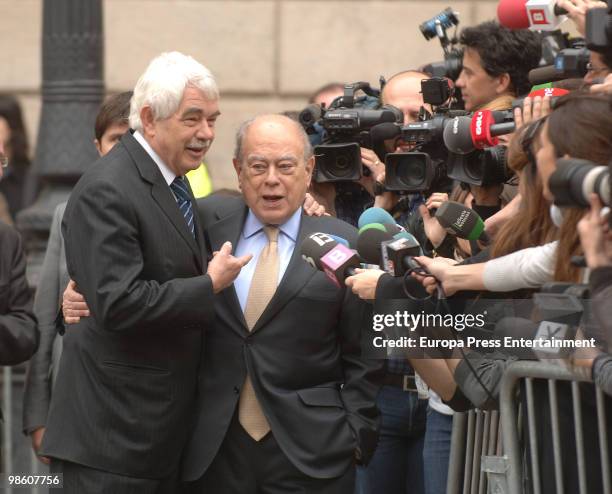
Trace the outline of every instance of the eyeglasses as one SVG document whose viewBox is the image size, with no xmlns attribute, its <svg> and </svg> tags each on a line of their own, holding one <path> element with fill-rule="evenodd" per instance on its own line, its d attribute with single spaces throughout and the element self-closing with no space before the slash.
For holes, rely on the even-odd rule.
<svg viewBox="0 0 612 494">
<path fill-rule="evenodd" d="M 587 72 L 600 73 L 608 72 L 610 70 L 606 67 L 595 67 L 591 61 L 586 64 L 586 68 Z"/>
<path fill-rule="evenodd" d="M 0 167 L 5 168 L 8 166 L 9 162 L 9 160 L 7 156 L 3 154 L 0 154 Z"/>
</svg>

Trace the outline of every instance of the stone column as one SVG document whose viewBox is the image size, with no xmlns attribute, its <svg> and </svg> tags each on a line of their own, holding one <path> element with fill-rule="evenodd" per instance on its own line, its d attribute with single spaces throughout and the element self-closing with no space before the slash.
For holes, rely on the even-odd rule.
<svg viewBox="0 0 612 494">
<path fill-rule="evenodd" d="M 42 263 L 52 217 L 55 207 L 60 203 L 67 200 L 71 189 L 85 169 L 97 159 L 97 153 L 93 144 L 94 134 L 93 128 L 96 115 L 104 95 L 103 50 L 104 44 L 103 33 L 102 0 L 45 0 L 43 4 L 42 73 L 42 108 L 35 156 L 32 169 L 32 181 L 39 192 L 33 205 L 20 213 L 16 224 L 23 234 L 28 252 L 28 277 L 32 286 L 37 286 L 39 269 Z"/>
</svg>

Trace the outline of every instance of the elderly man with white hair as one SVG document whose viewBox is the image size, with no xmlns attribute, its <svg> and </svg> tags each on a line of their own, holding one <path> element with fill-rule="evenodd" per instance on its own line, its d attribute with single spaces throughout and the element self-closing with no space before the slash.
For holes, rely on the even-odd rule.
<svg viewBox="0 0 612 494">
<path fill-rule="evenodd" d="M 131 104 L 129 131 L 103 159 L 104 166 L 91 166 L 75 187 L 67 206 L 63 222 L 69 274 L 87 300 L 92 316 L 84 319 L 64 335 L 64 347 L 41 453 L 51 458 L 51 473 L 63 473 L 63 491 L 71 493 L 175 493 L 180 456 L 194 423 L 195 400 L 204 333 L 214 319 L 214 294 L 230 285 L 251 256 L 233 257 L 230 242 L 225 242 L 213 260 L 207 263 L 207 252 L 192 193 L 184 174 L 198 167 L 214 138 L 215 121 L 219 115 L 217 86 L 210 72 L 192 58 L 173 51 L 155 58 L 137 82 Z"/>
</svg>

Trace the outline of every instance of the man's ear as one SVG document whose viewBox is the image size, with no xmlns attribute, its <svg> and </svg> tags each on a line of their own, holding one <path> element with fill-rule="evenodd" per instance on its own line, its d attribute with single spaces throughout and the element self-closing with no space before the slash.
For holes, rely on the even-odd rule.
<svg viewBox="0 0 612 494">
<path fill-rule="evenodd" d="M 312 156 L 306 161 L 305 165 L 307 177 L 307 187 L 309 188 L 311 184 L 312 180 L 312 176 L 314 168 L 315 160 L 315 158 L 316 157 Z"/>
<path fill-rule="evenodd" d="M 152 111 L 151 106 L 143 106 L 140 112 L 140 117 L 144 133 L 148 135 L 155 135 L 155 124 L 154 126 L 155 118 Z"/>
<path fill-rule="evenodd" d="M 94 138 L 94 144 L 99 155 L 100 156 L 102 156 L 101 145 L 100 141 L 96 138 L 95 140 Z"/>
<path fill-rule="evenodd" d="M 504 73 L 497 77 L 498 81 L 496 92 L 499 95 L 511 92 L 511 79 L 509 73 Z"/>
<path fill-rule="evenodd" d="M 232 162 L 237 176 L 239 188 L 242 189 L 242 178 L 241 180 L 242 169 L 241 164 L 239 160 L 235 158 L 233 158 Z"/>
</svg>

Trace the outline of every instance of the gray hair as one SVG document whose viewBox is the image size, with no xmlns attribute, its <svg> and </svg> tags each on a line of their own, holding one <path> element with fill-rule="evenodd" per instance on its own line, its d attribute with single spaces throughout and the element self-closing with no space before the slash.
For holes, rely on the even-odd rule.
<svg viewBox="0 0 612 494">
<path fill-rule="evenodd" d="M 270 114 L 266 115 L 259 115 L 243 122 L 240 126 L 236 134 L 234 153 L 234 157 L 238 162 L 242 162 L 242 148 L 245 136 L 251 126 L 259 119 L 264 117 L 275 116 L 293 126 L 303 140 L 304 148 L 304 162 L 308 161 L 313 155 L 313 148 L 307 134 L 301 125 L 296 121 L 282 114 Z"/>
<path fill-rule="evenodd" d="M 141 111 L 144 106 L 150 106 L 155 120 L 162 120 L 168 118 L 178 110 L 186 87 L 190 86 L 200 90 L 208 99 L 215 100 L 219 97 L 218 87 L 212 74 L 207 68 L 191 57 L 175 51 L 163 53 L 152 60 L 145 71 L 136 84 L 131 101 L 129 120 L 130 127 L 136 130 L 142 131 Z"/>
</svg>

